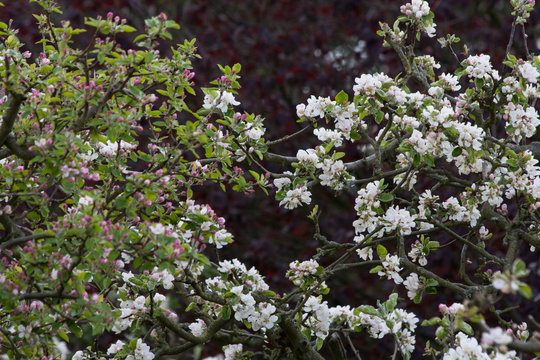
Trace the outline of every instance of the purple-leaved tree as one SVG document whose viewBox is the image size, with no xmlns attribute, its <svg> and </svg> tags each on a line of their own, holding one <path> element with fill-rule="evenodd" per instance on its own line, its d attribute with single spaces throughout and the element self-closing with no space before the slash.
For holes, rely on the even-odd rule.
<svg viewBox="0 0 540 360">
<path fill-rule="evenodd" d="M 381 23 L 378 34 L 398 58 L 403 69 L 393 77 L 383 73 L 358 75 L 352 88 L 330 97 L 313 96 L 295 107 L 300 129 L 274 140 L 267 139 L 263 115 L 238 112 L 241 65 L 219 66 L 222 75 L 203 88 L 195 85 L 192 63 L 199 57 L 194 40 L 185 40 L 164 57 L 158 50 L 179 26 L 164 14 L 146 20 L 144 30 L 133 37 L 134 48 L 126 48 L 118 40 L 138 31 L 115 13 L 85 20 L 90 39 L 86 47 L 74 47 L 72 37 L 84 31 L 58 19 L 61 12 L 53 0 L 41 0 L 42 11 L 36 15 L 41 37 L 39 54 L 24 49 L 11 23 L 0 22 L 0 357 L 11 359 L 117 359 L 200 358 L 204 348 L 224 353 L 205 359 L 361 359 L 358 341 L 368 337 L 393 345 L 393 358 L 409 359 L 424 354 L 437 359 L 516 359 L 540 352 L 540 339 L 535 313 L 523 320 L 515 304 L 534 302 L 531 286 L 539 263 L 530 255 L 540 244 L 540 144 L 530 140 L 540 122 L 535 105 L 539 96 L 540 58 L 529 53 L 525 26 L 534 5 L 534 0 L 511 0 L 513 21 L 504 63 L 493 64 L 488 54 L 456 54 L 456 35 L 439 37 L 440 46 L 455 58 L 455 72 L 441 73 L 434 56 L 417 54 L 418 42 L 436 36 L 436 24 L 427 0 L 414 0 L 400 7 L 401 16 L 392 24 Z M 309 259 L 292 261 L 283 277 L 291 281 L 289 291 L 274 291 L 257 269 L 234 258 L 222 258 L 220 249 L 234 242 L 223 215 L 194 200 L 194 192 L 210 185 L 248 194 L 258 191 L 276 198 L 275 206 L 294 211 L 306 206 L 318 247 Z M 356 197 L 349 205 L 357 215 L 350 226 L 356 236 L 341 243 L 328 239 L 315 189 L 323 186 L 338 198 Z M 348 273 L 380 279 L 394 287 L 367 303 L 354 303 L 340 297 L 340 304 L 330 305 L 326 299 L 336 289 L 328 284 Z M 452 302 L 438 304 L 438 316 L 421 321 L 412 309 L 440 291 L 447 291 Z M 455 277 L 440 276 L 428 259 L 441 252 L 458 264 Z M 280 145 L 311 133 L 317 145 L 287 154 L 274 150 Z M 520 38 L 522 54 L 515 53 L 514 38 Z M 201 93 L 203 103 L 192 100 Z"/>
</svg>

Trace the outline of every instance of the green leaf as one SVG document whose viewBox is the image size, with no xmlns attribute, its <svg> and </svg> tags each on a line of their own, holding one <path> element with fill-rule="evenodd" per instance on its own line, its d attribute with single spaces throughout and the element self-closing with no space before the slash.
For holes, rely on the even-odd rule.
<svg viewBox="0 0 540 360">
<path fill-rule="evenodd" d="M 59 329 L 58 334 L 66 343 L 69 343 L 69 338 L 68 336 L 64 331 L 60 330 Z"/>
<path fill-rule="evenodd" d="M 458 324 L 458 329 L 471 336 L 474 335 L 474 331 L 471 325 L 463 321 L 460 321 Z"/>
<path fill-rule="evenodd" d="M 209 260 L 205 255 L 198 253 L 193 256 L 196 258 L 202 263 L 207 266 L 210 266 L 211 264 Z"/>
<path fill-rule="evenodd" d="M 81 338 L 83 334 L 83 332 L 81 328 L 74 322 L 70 320 L 66 323 L 68 323 L 68 327 L 70 330 L 76 337 Z"/>
<path fill-rule="evenodd" d="M 331 157 L 335 160 L 337 160 L 345 156 L 345 153 L 343 152 L 337 152 Z"/>
<path fill-rule="evenodd" d="M 169 20 L 165 21 L 165 26 L 168 28 L 176 29 L 176 30 L 180 29 L 180 25 L 179 25 L 173 20 Z"/>
<path fill-rule="evenodd" d="M 447 328 L 443 326 L 441 326 L 436 330 L 436 334 L 435 334 L 438 339 L 442 340 L 446 338 L 448 336 L 449 332 Z"/>
<path fill-rule="evenodd" d="M 324 340 L 321 338 L 317 338 L 316 343 L 316 348 L 318 352 L 322 347 L 324 343 Z"/>
<path fill-rule="evenodd" d="M 375 120 L 379 125 L 382 121 L 384 116 L 384 113 L 382 111 L 378 110 L 375 116 Z"/>
<path fill-rule="evenodd" d="M 435 166 L 434 160 L 432 156 L 429 154 L 425 154 L 423 158 L 424 158 L 424 161 L 428 166 L 433 167 Z"/>
<path fill-rule="evenodd" d="M 476 87 L 476 88 L 481 89 L 482 89 L 482 88 L 484 84 L 484 80 L 480 78 L 476 78 L 474 82 Z"/>
<path fill-rule="evenodd" d="M 471 322 L 476 323 L 480 322 L 484 320 L 484 317 L 480 314 L 474 314 L 476 315 L 472 315 L 469 319 Z"/>
<path fill-rule="evenodd" d="M 348 101 L 348 94 L 346 93 L 342 90 L 336 96 L 335 101 L 339 104 L 340 104 L 344 103 Z"/>
<path fill-rule="evenodd" d="M 462 154 L 463 149 L 461 147 L 457 147 L 453 149 L 452 154 L 453 157 L 456 157 Z"/>
<path fill-rule="evenodd" d="M 148 36 L 145 34 L 140 34 L 142 35 L 138 35 L 134 40 L 135 43 L 139 42 L 141 40 L 146 38 Z"/>
<path fill-rule="evenodd" d="M 413 165 L 416 167 L 420 165 L 421 160 L 421 156 L 417 153 L 415 153 L 413 157 Z"/>
<path fill-rule="evenodd" d="M 357 306 L 356 310 L 365 314 L 376 316 L 380 316 L 380 312 L 372 306 L 366 305 L 362 305 L 358 307 Z"/>
<path fill-rule="evenodd" d="M 513 264 L 512 269 L 513 267 L 512 272 L 515 274 L 522 271 L 522 270 L 526 269 L 526 265 L 524 261 L 520 259 L 517 259 Z"/>
<path fill-rule="evenodd" d="M 122 27 L 121 25 L 121 30 L 125 32 L 133 32 L 137 30 L 133 27 L 128 25 L 123 25 Z"/>
<path fill-rule="evenodd" d="M 231 315 L 231 308 L 228 306 L 223 306 L 221 312 L 221 319 L 222 317 L 225 321 L 226 320 L 230 319 Z"/>
<path fill-rule="evenodd" d="M 252 170 L 249 170 L 250 174 L 254 177 L 255 180 L 259 181 L 260 177 L 260 175 L 256 172 Z"/>
<path fill-rule="evenodd" d="M 424 320 L 421 325 L 424 326 L 429 326 L 438 325 L 440 324 L 442 320 L 440 318 L 436 317 L 432 317 L 432 318 L 428 320 Z"/>
<path fill-rule="evenodd" d="M 524 297 L 528 299 L 531 299 L 532 297 L 532 292 L 530 288 L 527 284 L 523 283 L 520 283 L 518 288 L 518 292 Z"/>
<path fill-rule="evenodd" d="M 385 309 L 389 312 L 393 311 L 395 307 L 397 304 L 398 298 L 398 294 L 396 293 L 392 293 L 389 297 L 389 299 L 384 303 Z"/>
<path fill-rule="evenodd" d="M 390 193 L 382 193 L 381 195 L 380 193 L 379 200 L 382 202 L 389 202 L 393 200 L 394 199 L 394 195 Z"/>
<path fill-rule="evenodd" d="M 385 258 L 388 253 L 387 249 L 383 246 L 384 245 L 379 244 L 377 246 L 377 253 L 380 259 L 381 259 Z"/>
<path fill-rule="evenodd" d="M 104 324 L 98 323 L 94 323 L 92 326 L 92 336 L 96 336 L 101 334 L 105 331 L 105 327 Z"/>
</svg>

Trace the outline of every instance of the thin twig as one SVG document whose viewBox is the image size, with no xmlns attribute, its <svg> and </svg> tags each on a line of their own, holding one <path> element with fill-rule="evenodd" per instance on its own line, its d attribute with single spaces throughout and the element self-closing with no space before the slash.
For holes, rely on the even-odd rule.
<svg viewBox="0 0 540 360">
<path fill-rule="evenodd" d="M 266 143 L 267 146 L 271 146 L 279 143 L 287 141 L 295 137 L 300 135 L 306 131 L 307 130 L 311 128 L 311 125 L 309 125 L 292 134 L 282 137 L 282 138 L 267 142 Z"/>
</svg>

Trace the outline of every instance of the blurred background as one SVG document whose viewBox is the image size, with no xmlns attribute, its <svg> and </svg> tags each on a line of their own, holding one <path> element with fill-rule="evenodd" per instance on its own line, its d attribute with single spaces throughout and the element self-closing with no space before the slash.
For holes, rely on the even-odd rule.
<svg viewBox="0 0 540 360">
<path fill-rule="evenodd" d="M 194 64 L 197 85 L 205 86 L 220 75 L 217 64 L 228 65 L 242 63 L 242 87 L 237 98 L 241 103 L 239 110 L 259 114 L 266 118 L 266 138 L 272 140 L 300 129 L 296 116 L 296 105 L 305 101 L 312 94 L 318 96 L 335 96 L 341 89 L 352 95 L 353 80 L 361 74 L 381 71 L 395 77 L 402 70 L 398 60 L 390 49 L 382 47 L 382 41 L 376 34 L 380 21 L 392 24 L 405 1 L 391 0 L 372 1 L 368 0 L 183 0 L 59 0 L 64 12 L 62 18 L 70 21 L 74 27 L 82 27 L 85 17 L 105 16 L 109 11 L 126 19 L 130 25 L 142 30 L 144 19 L 163 12 L 181 25 L 181 30 L 174 33 L 173 45 L 196 37 L 201 59 Z M 226 218 L 228 230 L 235 235 L 236 241 L 221 253 L 222 258 L 237 258 L 261 270 L 275 290 L 286 291 L 292 287 L 284 276 L 289 263 L 295 259 L 306 260 L 313 255 L 318 244 L 313 238 L 313 226 L 305 216 L 310 209 L 286 210 L 278 206 L 278 202 L 259 193 L 248 196 L 210 186 L 199 190 L 198 201 L 210 204 L 219 215 Z M 497 69 L 502 62 L 512 22 L 510 2 L 506 0 L 429 0 L 437 26 L 437 37 L 450 33 L 462 38 L 455 48 L 461 61 L 466 51 L 470 54 L 486 53 L 490 55 Z M 340 275 L 328 283 L 332 290 L 328 299 L 331 305 L 348 305 L 371 304 L 392 292 L 392 284 L 362 270 Z M 354 194 L 341 194 L 337 197 L 324 189 L 316 188 L 312 199 L 322 208 L 321 232 L 335 242 L 351 242 L 353 237 Z M 38 54 L 41 46 L 33 44 L 39 39 L 35 20 L 30 14 L 39 8 L 23 0 L 3 0 L 6 6 L 0 9 L 3 20 L 11 18 L 28 50 Z M 457 279 L 456 265 L 459 259 L 458 247 L 438 252 L 429 257 L 429 269 L 444 277 Z M 435 38 L 424 38 L 416 54 L 431 54 L 443 65 L 439 72 L 453 72 L 457 65 L 448 49 L 442 49 Z M 453 296 L 442 288 L 437 296 L 426 296 L 421 308 L 410 308 L 423 320 L 438 313 L 438 302 L 452 302 Z M 527 25 L 529 50 L 536 55 L 540 44 L 538 21 L 540 13 L 537 7 Z M 313 137 L 307 134 L 272 150 L 294 156 L 297 149 L 314 146 Z M 370 342 L 366 334 L 358 337 L 356 345 L 365 353 L 377 348 L 376 354 L 389 354 L 393 349 L 381 350 L 381 342 Z M 517 31 L 513 54 L 524 56 L 522 34 Z M 88 38 L 83 35 L 75 39 L 85 48 Z M 200 92 L 192 104 L 203 104 Z M 161 51 L 166 55 L 171 44 L 163 44 Z M 419 329 L 419 335 L 428 334 L 434 329 Z M 127 45 L 135 35 L 120 40 Z M 423 351 L 420 347 L 415 355 L 418 359 Z M 419 183 L 419 189 L 432 185 Z M 432 239 L 444 243 L 444 237 Z M 524 315 L 533 309 L 522 309 Z"/>
</svg>

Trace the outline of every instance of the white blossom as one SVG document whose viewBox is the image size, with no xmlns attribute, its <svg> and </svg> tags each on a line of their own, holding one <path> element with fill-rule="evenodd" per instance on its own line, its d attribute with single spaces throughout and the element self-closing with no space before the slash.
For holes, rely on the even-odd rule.
<svg viewBox="0 0 540 360">
<path fill-rule="evenodd" d="M 512 337 L 505 331 L 499 327 L 490 328 L 488 332 L 482 332 L 482 343 L 485 347 L 495 345 L 493 344 L 500 345 L 506 345 L 512 342 Z"/>
<path fill-rule="evenodd" d="M 469 337 L 460 331 L 456 336 L 457 346 L 448 350 L 444 355 L 443 360 L 464 360 L 468 359 L 481 360 L 488 360 L 491 358 L 485 353 L 484 353 L 482 348 L 474 337 Z"/>
<path fill-rule="evenodd" d="M 231 345 L 224 346 L 223 348 L 225 359 L 223 360 L 240 360 L 243 350 L 243 345 L 241 344 L 229 344 Z"/>
<path fill-rule="evenodd" d="M 525 110 L 521 104 L 508 103 L 504 108 L 507 120 L 509 124 L 513 128 L 509 135 L 511 135 L 514 141 L 520 141 L 523 137 L 528 138 L 532 136 L 536 133 L 536 129 L 540 124 L 540 120 L 535 107 L 529 106 Z"/>
<path fill-rule="evenodd" d="M 439 80 L 441 81 L 443 87 L 444 87 L 453 91 L 458 91 L 461 89 L 461 85 L 459 85 L 459 80 L 457 76 L 450 74 L 444 73 L 439 76 Z"/>
<path fill-rule="evenodd" d="M 391 78 L 384 74 L 376 74 L 372 75 L 368 74 L 362 74 L 360 78 L 355 78 L 356 85 L 353 86 L 353 90 L 355 95 L 374 95 L 377 90 L 382 88 L 383 84 L 389 83 L 393 82 Z"/>
<path fill-rule="evenodd" d="M 403 283 L 403 278 L 398 274 L 402 269 L 400 266 L 400 261 L 398 255 L 387 255 L 382 261 L 382 269 L 378 273 L 379 276 L 385 276 L 390 279 L 392 279 L 397 284 Z"/>
<path fill-rule="evenodd" d="M 407 295 L 411 300 L 414 299 L 418 292 L 420 288 L 420 284 L 418 276 L 416 273 L 411 273 L 406 279 L 403 283 L 406 288 L 408 291 Z"/>
<path fill-rule="evenodd" d="M 202 336 L 202 335 L 206 329 L 206 325 L 203 320 L 199 319 L 197 319 L 197 320 L 189 325 L 188 326 L 193 335 L 198 337 Z"/>
<path fill-rule="evenodd" d="M 151 225 L 150 224 L 149 228 L 152 233 L 156 235 L 163 235 L 165 232 L 165 228 L 163 224 L 159 223 L 155 223 Z"/>
<path fill-rule="evenodd" d="M 203 108 L 210 110 L 215 107 L 219 110 L 224 113 L 228 110 L 229 106 L 236 106 L 240 104 L 235 98 L 233 94 L 227 91 L 219 92 L 211 91 L 207 91 L 204 99 Z"/>
<path fill-rule="evenodd" d="M 260 139 L 264 134 L 265 133 L 265 129 L 261 127 L 251 127 L 250 129 L 246 130 L 246 136 L 247 136 L 251 139 L 256 141 Z"/>
<path fill-rule="evenodd" d="M 492 70 L 492 66 L 490 62 L 490 55 L 480 54 L 482 55 L 475 56 L 471 55 L 466 59 L 467 66 L 465 70 L 469 77 L 478 78 L 488 78 Z"/>
<path fill-rule="evenodd" d="M 537 69 L 529 62 L 525 62 L 517 67 L 522 77 L 530 83 L 537 83 L 537 79 L 540 75 Z"/>
<path fill-rule="evenodd" d="M 154 359 L 155 355 L 150 351 L 150 347 L 140 339 L 137 339 L 136 348 L 133 355 L 128 355 L 125 360 L 150 360 Z"/>
<path fill-rule="evenodd" d="M 390 206 L 387 210 L 383 217 L 383 218 L 386 223 L 386 232 L 390 232 L 399 229 L 402 235 L 408 235 L 412 232 L 412 228 L 416 225 L 415 224 L 416 215 L 412 215 L 409 211 L 405 209 L 401 209 L 395 206 Z"/>
<path fill-rule="evenodd" d="M 107 350 L 107 354 L 112 355 L 117 353 L 122 350 L 125 345 L 125 344 L 123 341 L 119 340 L 115 343 L 110 345 L 109 349 Z"/>
<path fill-rule="evenodd" d="M 276 187 L 278 191 L 280 191 L 285 187 L 291 184 L 291 180 L 287 177 L 282 177 L 274 179 L 273 183 Z"/>
<path fill-rule="evenodd" d="M 341 133 L 335 130 L 330 130 L 320 127 L 322 128 L 316 128 L 313 132 L 316 137 L 322 142 L 329 141 L 333 141 L 335 142 L 335 146 L 338 147 L 342 145 L 342 137 Z"/>
<path fill-rule="evenodd" d="M 498 271 L 493 274 L 492 284 L 494 288 L 499 290 L 503 293 L 515 293 L 519 288 L 519 281 L 515 276 Z"/>
<path fill-rule="evenodd" d="M 311 203 L 311 192 L 308 190 L 306 185 L 303 185 L 294 189 L 288 190 L 284 199 L 280 201 L 280 206 L 283 205 L 287 209 L 293 209 L 301 205 L 302 203 L 309 204 Z"/>
<path fill-rule="evenodd" d="M 300 149 L 299 151 L 298 149 L 296 156 L 299 162 L 305 164 L 311 164 L 315 166 L 318 164 L 319 160 L 316 150 L 312 149 L 308 149 L 304 150 Z"/>
</svg>

